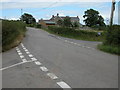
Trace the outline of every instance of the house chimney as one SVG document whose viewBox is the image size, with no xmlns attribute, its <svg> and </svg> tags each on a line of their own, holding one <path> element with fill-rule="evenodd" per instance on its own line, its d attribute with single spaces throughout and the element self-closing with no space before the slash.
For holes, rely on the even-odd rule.
<svg viewBox="0 0 120 90">
<path fill-rule="evenodd" d="M 57 13 L 57 16 L 59 16 L 59 13 Z"/>
<path fill-rule="evenodd" d="M 54 18 L 54 15 L 52 15 L 52 18 Z"/>
</svg>

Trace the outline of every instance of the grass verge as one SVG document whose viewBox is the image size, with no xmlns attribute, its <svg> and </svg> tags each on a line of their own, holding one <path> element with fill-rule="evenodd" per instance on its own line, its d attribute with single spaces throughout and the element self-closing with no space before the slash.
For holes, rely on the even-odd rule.
<svg viewBox="0 0 120 90">
<path fill-rule="evenodd" d="M 103 44 L 99 44 L 97 47 L 99 50 L 113 54 L 120 55 L 120 48 L 116 46 L 107 45 Z"/>
<path fill-rule="evenodd" d="M 42 29 L 50 33 L 60 36 L 74 39 L 80 40 L 93 41 L 104 41 L 105 37 L 104 33 L 103 31 L 101 36 L 98 36 L 97 32 L 86 31 L 82 30 L 76 30 L 72 28 L 58 27 L 50 27 L 47 29 Z"/>
<path fill-rule="evenodd" d="M 25 35 L 26 29 L 26 27 L 24 23 L 20 21 L 14 21 L 2 20 L 2 52 L 4 52 L 18 45 L 22 40 Z"/>
</svg>

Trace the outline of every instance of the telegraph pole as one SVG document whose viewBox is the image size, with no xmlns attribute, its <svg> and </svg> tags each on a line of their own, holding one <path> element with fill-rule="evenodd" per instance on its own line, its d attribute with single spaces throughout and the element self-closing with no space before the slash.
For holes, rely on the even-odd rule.
<svg viewBox="0 0 120 90">
<path fill-rule="evenodd" d="M 113 19 L 115 8 L 115 0 L 112 0 L 112 5 L 111 12 L 110 21 L 110 25 L 111 27 L 113 23 Z"/>
<path fill-rule="evenodd" d="M 21 9 L 21 15 L 20 20 L 23 21 L 22 19 L 23 9 Z"/>
<path fill-rule="evenodd" d="M 21 11 L 21 15 L 22 17 L 23 10 L 22 8 Z"/>
</svg>

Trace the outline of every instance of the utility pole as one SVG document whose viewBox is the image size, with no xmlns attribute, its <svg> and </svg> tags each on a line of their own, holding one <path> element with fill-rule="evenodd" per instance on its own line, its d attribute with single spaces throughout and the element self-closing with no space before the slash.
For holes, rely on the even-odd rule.
<svg viewBox="0 0 120 90">
<path fill-rule="evenodd" d="M 118 25 L 120 25 L 120 0 L 118 3 Z"/>
<path fill-rule="evenodd" d="M 23 9 L 21 9 L 21 15 L 20 20 L 23 21 L 22 19 Z"/>
<path fill-rule="evenodd" d="M 112 5 L 111 12 L 110 21 L 110 25 L 111 27 L 113 23 L 113 19 L 115 8 L 115 0 L 112 0 Z"/>
<path fill-rule="evenodd" d="M 21 15 L 22 17 L 23 10 L 22 8 L 21 11 Z"/>
</svg>

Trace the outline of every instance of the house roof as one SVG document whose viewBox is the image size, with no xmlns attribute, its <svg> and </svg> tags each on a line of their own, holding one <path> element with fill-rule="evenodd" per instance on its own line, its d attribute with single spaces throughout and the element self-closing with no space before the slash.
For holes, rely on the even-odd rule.
<svg viewBox="0 0 120 90">
<path fill-rule="evenodd" d="M 66 16 L 62 17 L 64 16 L 55 16 L 51 18 L 50 20 L 52 20 L 52 18 L 55 18 L 53 19 L 57 18 L 61 18 L 63 21 L 65 17 L 66 19 Z M 79 17 L 71 17 L 69 18 L 73 21 L 75 21 L 79 20 Z"/>
<path fill-rule="evenodd" d="M 47 24 L 55 24 L 55 22 L 53 21 L 43 21 Z"/>
<path fill-rule="evenodd" d="M 50 20 L 40 20 L 43 21 L 47 24 L 55 24 L 55 22 Z"/>
</svg>

